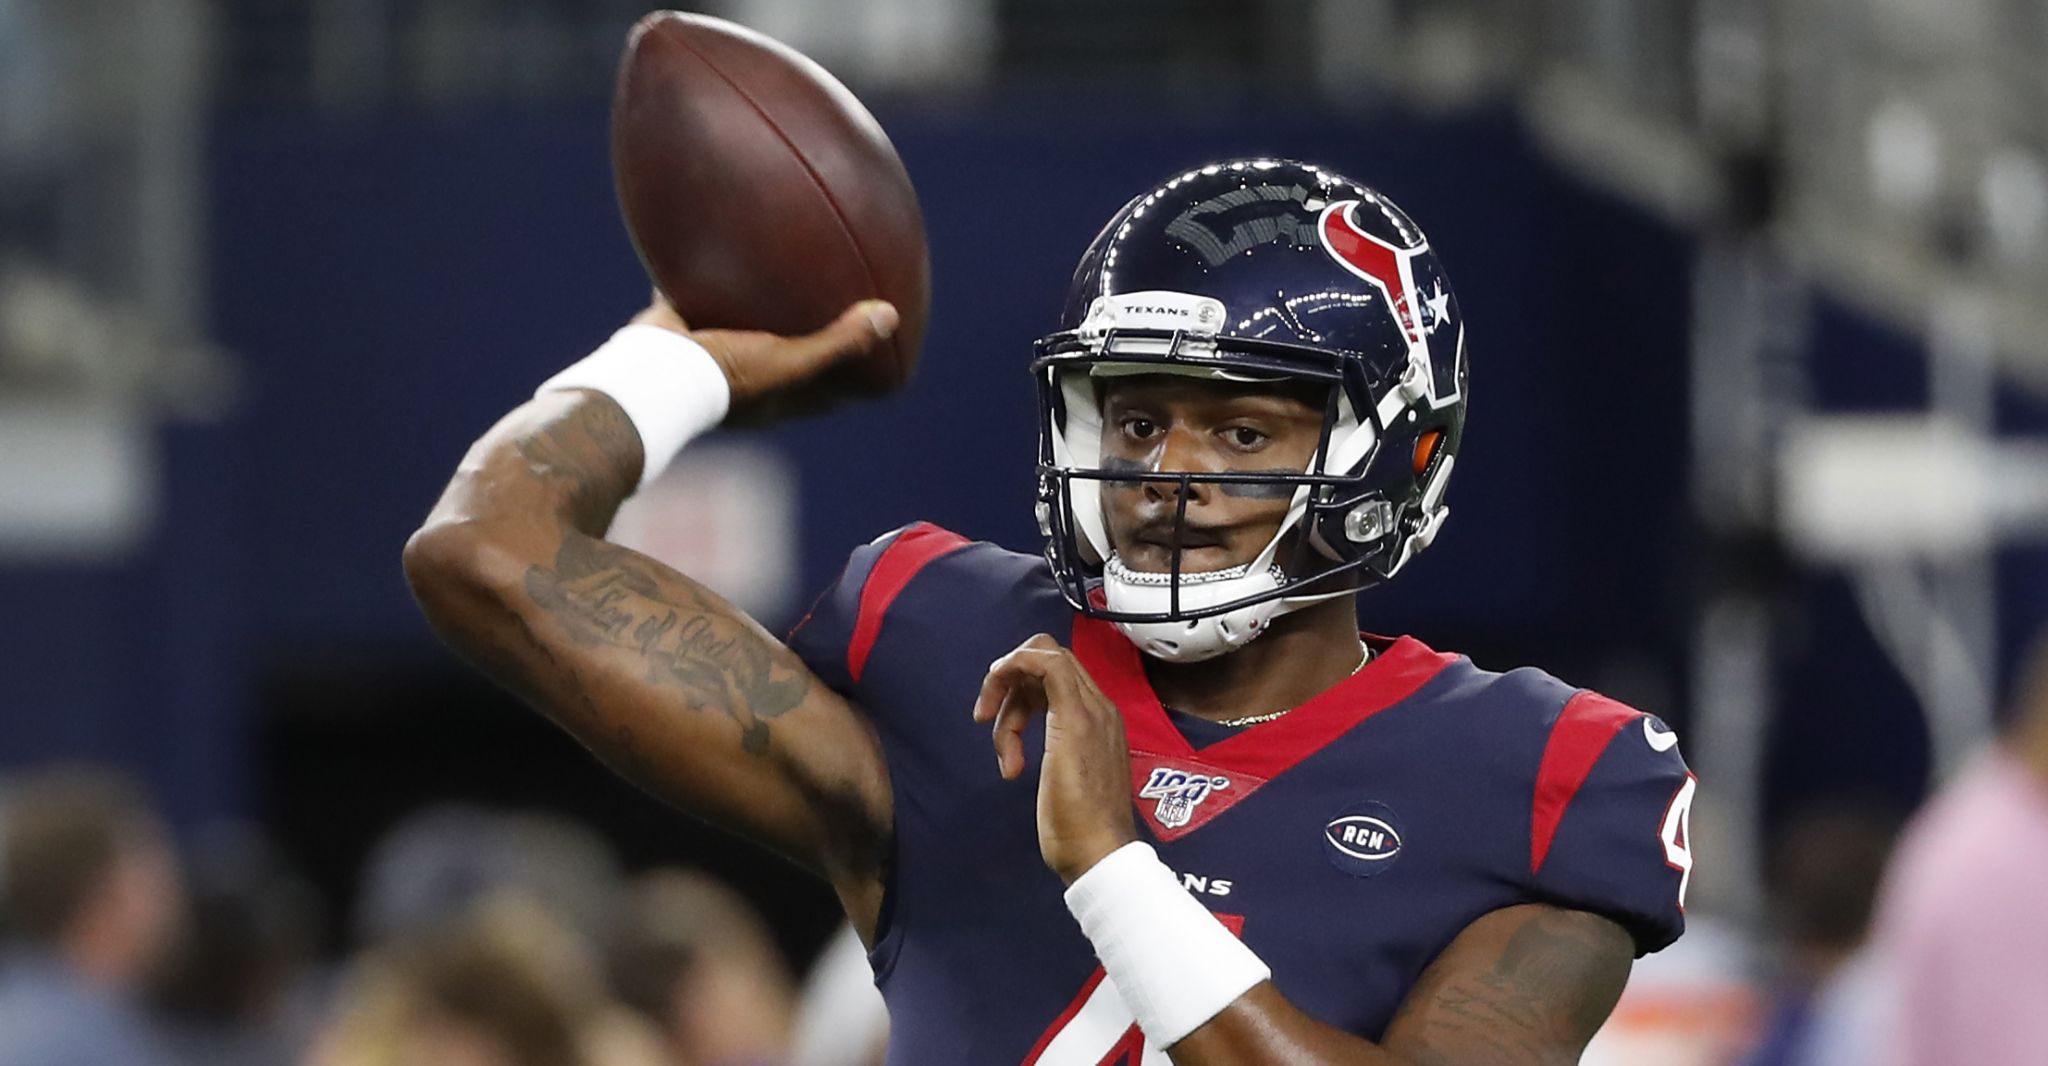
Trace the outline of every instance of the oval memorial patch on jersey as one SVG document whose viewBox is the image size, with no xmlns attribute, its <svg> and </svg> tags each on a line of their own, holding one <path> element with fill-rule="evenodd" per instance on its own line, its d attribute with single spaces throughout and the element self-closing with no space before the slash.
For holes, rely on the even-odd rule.
<svg viewBox="0 0 2048 1066">
<path fill-rule="evenodd" d="M 1374 801 L 1366 801 L 1346 808 L 1326 825 L 1324 835 L 1326 856 L 1334 867 L 1343 872 L 1356 876 L 1374 876 L 1390 868 L 1397 859 L 1402 847 L 1402 837 L 1393 811 L 1384 804 Z"/>
</svg>

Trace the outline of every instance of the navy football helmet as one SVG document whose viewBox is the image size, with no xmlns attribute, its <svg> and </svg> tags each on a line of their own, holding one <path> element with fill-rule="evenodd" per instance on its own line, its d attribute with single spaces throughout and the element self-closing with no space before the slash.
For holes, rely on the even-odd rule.
<svg viewBox="0 0 2048 1066">
<path fill-rule="evenodd" d="M 1034 365 L 1042 416 L 1037 508 L 1049 563 L 1067 600 L 1079 611 L 1115 622 L 1148 654 L 1174 661 L 1194 661 L 1232 650 L 1257 636 L 1278 614 L 1388 580 L 1435 538 L 1446 516 L 1445 490 L 1459 450 L 1466 405 L 1467 364 L 1461 315 L 1443 267 L 1415 223 L 1383 195 L 1328 170 L 1293 161 L 1253 159 L 1212 164 L 1181 175 L 1131 201 L 1111 219 L 1080 260 L 1058 331 L 1037 341 Z M 1140 373 L 1181 374 L 1223 381 L 1316 383 L 1328 390 L 1321 437 L 1315 459 L 1301 473 L 1187 473 L 1104 469 L 1099 385 L 1105 378 Z M 1177 551 L 1169 574 L 1140 573 L 1121 566 L 1108 539 L 1100 492 L 1103 481 L 1177 483 L 1181 525 L 1192 482 L 1254 482 L 1292 501 L 1278 533 L 1255 561 L 1227 571 L 1182 572 Z"/>
</svg>

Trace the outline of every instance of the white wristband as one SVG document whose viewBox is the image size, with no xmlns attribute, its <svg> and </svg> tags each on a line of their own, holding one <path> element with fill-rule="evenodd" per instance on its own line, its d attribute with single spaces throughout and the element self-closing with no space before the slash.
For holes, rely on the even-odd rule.
<svg viewBox="0 0 2048 1066">
<path fill-rule="evenodd" d="M 1159 860 L 1150 845 L 1133 841 L 1105 857 L 1067 887 L 1065 899 L 1109 977 L 1151 1043 L 1162 1050 L 1172 1046 L 1272 974 L 1267 965 L 1182 888 L 1178 878 Z"/>
<path fill-rule="evenodd" d="M 604 393 L 621 407 L 642 441 L 644 458 L 638 490 L 660 475 L 686 443 L 719 424 L 729 409 L 731 394 L 727 377 L 709 352 L 690 337 L 653 325 L 627 325 L 589 355 L 545 381 L 535 392 L 588 389 Z"/>
</svg>

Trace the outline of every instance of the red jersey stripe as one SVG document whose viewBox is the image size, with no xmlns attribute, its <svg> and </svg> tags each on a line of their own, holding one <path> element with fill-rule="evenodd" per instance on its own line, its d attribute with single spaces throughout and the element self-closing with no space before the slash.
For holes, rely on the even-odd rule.
<svg viewBox="0 0 2048 1066">
<path fill-rule="evenodd" d="M 1407 699 L 1459 657 L 1433 651 L 1412 637 L 1386 638 L 1362 634 L 1375 648 L 1375 656 L 1356 673 L 1274 721 L 1250 727 L 1197 753 L 1167 717 L 1144 672 L 1143 655 L 1111 622 L 1077 615 L 1072 637 L 1072 649 L 1102 690 L 1122 711 L 1131 748 L 1217 767 L 1264 780 L 1277 777 L 1375 714 Z"/>
<path fill-rule="evenodd" d="M 1073 1000 L 1047 1028 L 1022 1062 L 1022 1066 L 1034 1066 L 1055 1037 L 1078 1015 L 1106 976 L 1106 972 L 1098 966 Z"/>
<path fill-rule="evenodd" d="M 1550 731 L 1539 767 L 1533 794 L 1530 861 L 1531 876 L 1539 873 L 1568 807 L 1615 735 L 1645 713 L 1594 692 L 1581 690 L 1566 702 Z"/>
<path fill-rule="evenodd" d="M 970 542 L 959 535 L 928 522 L 918 522 L 898 533 L 872 567 L 861 591 L 856 622 L 849 645 L 847 662 L 849 677 L 856 683 L 860 680 L 867 660 L 880 633 L 888 609 L 917 573 L 936 559 L 967 546 Z"/>
</svg>

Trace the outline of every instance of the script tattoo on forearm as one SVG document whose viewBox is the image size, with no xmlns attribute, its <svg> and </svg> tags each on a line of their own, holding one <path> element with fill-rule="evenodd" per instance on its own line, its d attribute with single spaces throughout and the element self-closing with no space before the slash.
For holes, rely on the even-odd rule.
<svg viewBox="0 0 2048 1066">
<path fill-rule="evenodd" d="M 607 396 L 592 394 L 562 417 L 512 441 L 533 475 L 565 492 L 567 515 L 577 529 L 600 536 L 609 525 L 620 503 L 630 494 L 644 458 L 638 432 L 620 407 Z"/>
<path fill-rule="evenodd" d="M 720 617 L 715 605 L 685 585 L 679 590 L 690 602 L 670 603 L 650 561 L 599 540 L 632 487 L 643 458 L 638 432 L 615 400 L 591 394 L 563 415 L 512 442 L 531 473 L 563 493 L 565 513 L 575 530 L 563 542 L 552 569 L 536 565 L 527 572 L 527 593 L 562 622 L 573 638 L 587 645 L 605 644 L 634 651 L 647 662 L 651 680 L 680 688 L 692 706 L 715 708 L 741 725 L 744 749 L 760 754 L 769 748 L 768 719 L 791 710 L 803 697 L 809 675 L 777 660 L 780 652 L 731 619 Z M 595 715 L 594 705 L 572 670 L 561 676 L 572 697 Z M 637 757 L 630 726 L 613 729 L 613 744 L 625 758 Z M 553 663 L 555 657 L 528 631 L 525 642 Z"/>
<path fill-rule="evenodd" d="M 800 705 L 809 689 L 810 675 L 791 654 L 727 615 L 715 600 L 684 582 L 662 582 L 648 559 L 597 538 L 571 533 L 561 545 L 552 568 L 536 565 L 528 569 L 525 583 L 528 595 L 582 645 L 619 647 L 637 654 L 646 665 L 648 680 L 676 689 L 691 707 L 717 711 L 741 726 L 743 750 L 759 756 L 768 752 L 771 738 L 770 721 Z"/>
<path fill-rule="evenodd" d="M 1410 1054 L 1418 1066 L 1449 1066 L 1473 1062 L 1475 1051 L 1485 1056 L 1478 1060 L 1501 1066 L 1541 1066 L 1578 1061 L 1578 1053 L 1605 1020 L 1627 979 L 1628 935 L 1611 923 L 1590 915 L 1550 911 L 1526 920 L 1504 944 L 1489 973 L 1449 977 L 1417 997 L 1431 1010 L 1425 1033 L 1426 1047 Z"/>
</svg>

